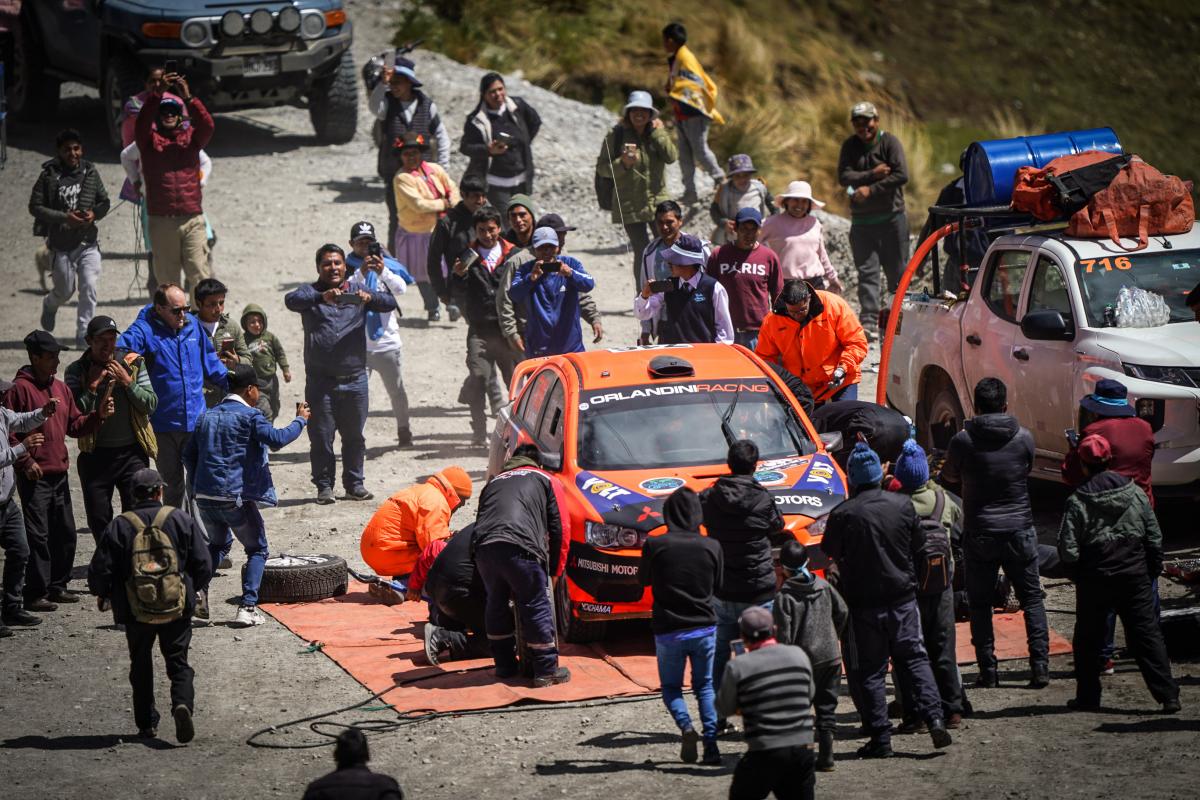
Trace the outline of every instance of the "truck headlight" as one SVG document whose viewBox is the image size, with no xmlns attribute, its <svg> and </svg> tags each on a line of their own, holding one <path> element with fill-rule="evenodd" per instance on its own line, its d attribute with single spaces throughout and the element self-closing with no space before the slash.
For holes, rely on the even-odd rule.
<svg viewBox="0 0 1200 800">
<path fill-rule="evenodd" d="M 241 36 L 245 29 L 245 20 L 241 12 L 233 10 L 229 10 L 221 17 L 220 28 L 223 35 L 230 38 L 235 38 Z"/>
<path fill-rule="evenodd" d="M 645 537 L 636 530 L 606 523 L 587 521 L 585 525 L 585 543 L 600 548 L 633 548 L 639 546 Z"/>
<path fill-rule="evenodd" d="M 1183 368 L 1150 366 L 1131 364 L 1122 364 L 1125 373 L 1129 376 L 1145 380 L 1187 387 L 1192 387 L 1196 385 Z"/>
<path fill-rule="evenodd" d="M 270 32 L 274 22 L 271 12 L 265 9 L 261 8 L 254 11 L 250 16 L 250 27 L 252 32 L 256 35 L 264 35 Z"/>
<path fill-rule="evenodd" d="M 1147 398 L 1136 399 L 1135 408 L 1137 416 L 1145 420 L 1151 427 L 1154 432 L 1158 432 L 1162 428 L 1165 421 L 1165 401 L 1161 399 Z"/>
<path fill-rule="evenodd" d="M 283 32 L 291 34 L 299 30 L 301 22 L 300 11 L 293 6 L 287 6 L 280 10 L 278 17 L 278 23 L 279 27 Z"/>
<path fill-rule="evenodd" d="M 318 38 L 324 34 L 326 27 L 326 21 L 324 15 L 318 11 L 307 11 L 302 14 L 301 29 L 301 35 L 307 39 L 314 39 Z"/>
<path fill-rule="evenodd" d="M 207 24 L 198 20 L 191 20 L 184 24 L 181 31 L 181 39 L 186 46 L 194 48 L 202 47 L 209 42 L 209 29 Z"/>
</svg>

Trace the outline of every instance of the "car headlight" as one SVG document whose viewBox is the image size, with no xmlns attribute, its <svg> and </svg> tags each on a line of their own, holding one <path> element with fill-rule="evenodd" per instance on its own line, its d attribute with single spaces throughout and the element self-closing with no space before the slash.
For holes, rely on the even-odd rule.
<svg viewBox="0 0 1200 800">
<path fill-rule="evenodd" d="M 326 26 L 325 16 L 321 13 L 316 11 L 312 11 L 302 14 L 301 33 L 304 38 L 313 39 L 318 38 L 325 32 Z"/>
<path fill-rule="evenodd" d="M 1125 373 L 1129 376 L 1145 380 L 1187 387 L 1192 387 L 1196 385 L 1183 368 L 1150 366 L 1131 364 L 1122 364 Z"/>
<path fill-rule="evenodd" d="M 645 537 L 637 531 L 632 529 L 612 524 L 588 521 L 585 525 L 585 540 L 587 544 L 600 548 L 633 548 L 639 546 Z"/>
<path fill-rule="evenodd" d="M 280 10 L 278 17 L 278 24 L 281 30 L 287 33 L 294 33 L 300 28 L 301 18 L 299 11 L 293 6 L 288 6 Z"/>
<path fill-rule="evenodd" d="M 221 31 L 224 36 L 232 38 L 237 37 L 242 35 L 245 29 L 245 20 L 241 12 L 234 10 L 229 10 L 221 17 L 220 26 Z"/>
<path fill-rule="evenodd" d="M 273 18 L 271 12 L 261 8 L 254 11 L 250 16 L 250 27 L 252 32 L 257 35 L 263 35 L 269 32 L 273 25 Z"/>
<path fill-rule="evenodd" d="M 827 515 L 811 522 L 805 529 L 805 530 L 810 537 L 816 537 L 823 536 L 827 525 L 828 515 Z"/>
<path fill-rule="evenodd" d="M 184 24 L 181 31 L 181 39 L 185 45 L 195 48 L 205 45 L 209 40 L 209 30 L 206 23 L 197 20 L 193 20 Z"/>
</svg>

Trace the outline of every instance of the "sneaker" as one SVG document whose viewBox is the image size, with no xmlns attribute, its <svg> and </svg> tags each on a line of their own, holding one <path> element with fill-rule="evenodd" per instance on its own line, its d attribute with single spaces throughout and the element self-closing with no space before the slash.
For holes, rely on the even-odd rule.
<svg viewBox="0 0 1200 800">
<path fill-rule="evenodd" d="M 222 558 L 222 559 L 217 569 L 227 570 L 232 569 L 233 565 L 232 560 L 227 556 Z"/>
<path fill-rule="evenodd" d="M 921 734 L 928 733 L 928 729 L 925 722 L 918 719 L 904 721 L 896 730 L 896 733 L 905 735 L 914 734 Z"/>
<path fill-rule="evenodd" d="M 472 436 L 471 445 L 474 447 L 486 447 L 488 443 L 488 438 L 486 433 L 474 433 Z"/>
<path fill-rule="evenodd" d="M 424 650 L 427 660 L 432 666 L 440 666 L 439 652 L 441 648 L 439 634 L 441 629 L 432 623 L 427 623 L 424 630 Z"/>
<path fill-rule="evenodd" d="M 700 741 L 700 737 L 693 727 L 682 732 L 680 755 L 681 760 L 686 763 L 695 763 L 698 759 L 698 745 Z"/>
<path fill-rule="evenodd" d="M 56 314 L 55 310 L 50 309 L 47 303 L 43 302 L 43 306 L 40 321 L 42 329 L 48 332 L 53 332 L 55 327 L 55 322 Z"/>
<path fill-rule="evenodd" d="M 1104 662 L 1101 668 L 1101 675 L 1107 676 L 1111 676 L 1115 674 L 1115 664 L 1113 659 L 1109 658 L 1104 661 Z"/>
<path fill-rule="evenodd" d="M 1162 704 L 1161 712 L 1164 714 L 1175 714 L 1181 711 L 1182 706 L 1179 699 L 1175 697 L 1175 699 L 1167 701 Z"/>
<path fill-rule="evenodd" d="M 722 757 L 717 744 L 716 740 L 705 740 L 703 743 L 703 753 L 700 764 L 712 766 L 718 766 L 722 765 Z"/>
<path fill-rule="evenodd" d="M 1081 701 L 1077 698 L 1069 698 L 1066 704 L 1067 708 L 1073 711 L 1090 712 L 1094 712 L 1099 711 L 1101 707 L 1098 701 L 1094 703 Z"/>
<path fill-rule="evenodd" d="M 184 744 L 189 742 L 194 738 L 195 733 L 191 710 L 185 704 L 180 704 L 173 707 L 172 715 L 174 719 L 175 725 L 176 738 L 179 743 Z"/>
<path fill-rule="evenodd" d="M 448 304 L 447 307 L 448 317 L 450 322 L 457 322 L 462 316 L 460 309 L 456 304 Z"/>
<path fill-rule="evenodd" d="M 4 626 L 19 627 L 30 627 L 38 625 L 43 622 L 42 618 L 23 609 L 19 609 L 3 615 L 2 619 Z"/>
<path fill-rule="evenodd" d="M 570 678 L 570 672 L 568 668 L 564 667 L 558 667 L 556 671 L 552 674 L 535 677 L 533 683 L 533 688 L 544 688 L 555 685 L 569 682 Z"/>
<path fill-rule="evenodd" d="M 367 501 L 373 499 L 374 495 L 370 492 L 360 485 L 346 491 L 345 499 L 359 501 Z"/>
<path fill-rule="evenodd" d="M 398 427 L 397 434 L 398 445 L 401 447 L 411 447 L 413 444 L 413 438 L 410 427 Z"/>
<path fill-rule="evenodd" d="M 883 742 L 872 740 L 866 744 L 857 749 L 856 753 L 860 758 L 867 759 L 879 759 L 892 757 L 894 754 L 889 742 Z"/>
<path fill-rule="evenodd" d="M 734 734 L 738 732 L 738 728 L 731 722 L 727 719 L 719 718 L 716 724 L 716 736 L 726 736 Z"/>
<path fill-rule="evenodd" d="M 928 725 L 928 729 L 934 748 L 941 749 L 948 747 L 952 744 L 952 736 L 946 728 L 942 719 L 935 719 Z"/>
<path fill-rule="evenodd" d="M 33 600 L 27 600 L 24 604 L 25 611 L 50 612 L 57 611 L 58 606 L 44 597 Z"/>
<path fill-rule="evenodd" d="M 194 617 L 207 623 L 210 619 L 210 611 L 207 593 L 207 590 L 201 590 L 196 593 Z"/>
<path fill-rule="evenodd" d="M 321 487 L 318 491 L 316 501 L 318 504 L 327 505 L 335 503 L 335 498 L 332 489 L 328 487 Z"/>
<path fill-rule="evenodd" d="M 52 602 L 60 604 L 71 604 L 80 602 L 79 597 L 76 593 L 68 589 L 56 589 L 49 592 L 47 598 Z"/>
<path fill-rule="evenodd" d="M 152 727 L 143 728 L 139 729 L 137 736 L 138 738 L 149 739 L 157 738 L 157 728 L 152 726 Z"/>
<path fill-rule="evenodd" d="M 427 312 L 427 322 L 440 322 L 441 318 L 440 310 L 435 309 Z"/>
<path fill-rule="evenodd" d="M 962 721 L 962 715 L 957 713 L 953 713 L 946 718 L 945 723 L 946 728 L 952 730 L 960 728 Z"/>
<path fill-rule="evenodd" d="M 246 606 L 244 605 L 239 607 L 234 619 L 231 624 L 232 627 L 250 627 L 260 625 L 265 622 L 265 618 L 256 606 Z"/>
</svg>

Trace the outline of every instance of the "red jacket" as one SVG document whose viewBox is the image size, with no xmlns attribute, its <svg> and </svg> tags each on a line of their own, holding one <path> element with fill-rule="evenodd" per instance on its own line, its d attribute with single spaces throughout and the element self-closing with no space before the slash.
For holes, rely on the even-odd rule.
<svg viewBox="0 0 1200 800">
<path fill-rule="evenodd" d="M 421 552 L 410 576 L 407 585 L 408 591 L 420 595 L 425 584 L 429 571 L 437 557 L 446 547 L 448 543 L 448 539 L 437 539 L 430 542 Z"/>
<path fill-rule="evenodd" d="M 1154 451 L 1154 434 L 1150 424 L 1140 417 L 1102 417 L 1088 424 L 1080 433 L 1080 439 L 1092 434 L 1102 435 L 1108 442 L 1113 455 L 1108 469 L 1131 479 L 1145 492 L 1153 509 L 1154 501 L 1151 480 L 1151 470 Z M 1067 455 L 1062 465 L 1063 480 L 1074 489 L 1087 480 L 1077 449 L 1073 448 Z"/>
<path fill-rule="evenodd" d="M 33 411 L 44 407 L 53 396 L 59 401 L 55 414 L 34 430 L 45 434 L 44 444 L 21 456 L 16 463 L 16 468 L 24 472 L 34 461 L 40 466 L 44 475 L 57 475 L 66 473 L 70 467 L 65 439 L 67 435 L 77 438 L 94 432 L 99 428 L 101 420 L 96 412 L 83 415 L 75 404 L 72 391 L 63 381 L 52 377 L 48 385 L 38 385 L 30 367 L 26 366 L 18 371 L 12 387 L 5 396 L 4 404 L 13 411 L 22 412 Z M 10 434 L 10 444 L 14 446 L 29 434 Z"/>
<path fill-rule="evenodd" d="M 155 127 L 162 95 L 151 93 L 138 114 L 135 129 L 135 137 L 140 155 L 148 213 L 157 216 L 190 216 L 202 213 L 202 192 L 200 184 L 199 151 L 207 145 L 215 131 L 212 117 L 198 98 L 193 97 L 188 103 L 191 124 L 188 128 L 178 127 L 168 136 Z"/>
</svg>

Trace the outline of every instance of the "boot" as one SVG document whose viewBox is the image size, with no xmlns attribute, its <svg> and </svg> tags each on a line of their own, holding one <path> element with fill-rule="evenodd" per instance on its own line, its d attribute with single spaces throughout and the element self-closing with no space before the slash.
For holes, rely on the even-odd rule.
<svg viewBox="0 0 1200 800">
<path fill-rule="evenodd" d="M 981 668 L 977 679 L 975 683 L 975 688 L 997 688 L 999 685 L 997 671 L 994 669 L 987 669 Z"/>
<path fill-rule="evenodd" d="M 1042 689 L 1046 687 L 1050 681 L 1048 664 L 1035 664 L 1031 666 L 1031 678 L 1028 685 L 1029 689 Z"/>
<path fill-rule="evenodd" d="M 950 746 L 952 743 L 952 737 L 941 718 L 930 720 L 927 727 L 933 744 L 935 748 L 940 749 Z"/>
<path fill-rule="evenodd" d="M 815 767 L 817 771 L 826 772 L 832 772 L 835 768 L 833 753 L 834 735 L 833 731 L 820 731 L 818 735 L 818 741 L 819 749 Z"/>
<path fill-rule="evenodd" d="M 570 682 L 570 670 L 566 667 L 558 667 L 554 673 L 546 675 L 535 677 L 533 683 L 533 688 L 544 688 L 555 685 Z"/>
<path fill-rule="evenodd" d="M 694 729 L 690 727 L 682 732 L 680 756 L 681 760 L 686 763 L 695 763 L 698 759 L 698 745 L 700 741 L 700 736 Z"/>
<path fill-rule="evenodd" d="M 700 764 L 712 766 L 719 766 L 723 763 L 717 742 L 714 738 L 713 740 L 703 740 L 703 753 Z"/>
</svg>

